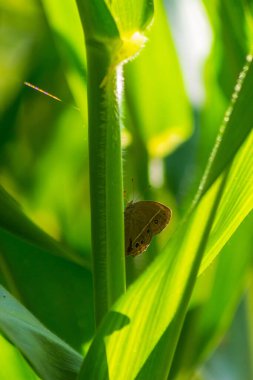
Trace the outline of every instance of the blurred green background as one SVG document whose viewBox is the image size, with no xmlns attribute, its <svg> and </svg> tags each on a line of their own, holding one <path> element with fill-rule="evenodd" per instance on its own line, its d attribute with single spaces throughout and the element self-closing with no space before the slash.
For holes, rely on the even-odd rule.
<svg viewBox="0 0 253 380">
<path fill-rule="evenodd" d="M 58 302 L 67 322 L 61 327 L 50 311 L 43 309 L 43 298 L 34 306 L 33 293 L 31 287 L 35 278 L 41 277 L 42 284 L 48 276 L 48 288 L 52 291 L 52 305 L 60 292 L 52 286 L 53 271 L 60 271 L 64 282 L 64 261 L 60 265 L 49 254 L 47 264 L 34 262 L 32 256 L 20 242 L 16 243 L 8 236 L 2 237 L 1 250 L 11 251 L 13 256 L 10 260 L 22 262 L 22 269 L 8 262 L 17 280 L 16 293 L 50 328 L 77 348 L 91 338 L 93 321 L 90 264 L 90 227 L 86 90 L 86 73 L 84 40 L 75 1 L 0 0 L 0 185 L 19 202 L 26 215 L 46 232 L 58 241 L 83 264 L 80 268 L 73 262 L 72 276 L 80 279 L 80 284 L 75 286 L 84 291 L 88 298 L 85 318 L 90 321 L 87 326 L 82 326 L 84 315 L 80 316 L 80 326 L 72 332 L 68 329 L 73 316 L 66 314 L 65 299 Z M 173 209 L 172 226 L 151 247 L 147 255 L 139 258 L 137 263 L 127 262 L 128 282 L 152 260 L 152 256 L 166 241 L 184 215 L 197 188 L 236 81 L 251 45 L 252 15 L 252 2 L 240 0 L 201 1 L 193 0 L 169 0 L 162 3 L 157 0 L 155 22 L 148 34 L 149 41 L 139 56 L 125 67 L 124 96 L 122 122 L 122 137 L 124 168 L 124 188 L 127 200 L 154 199 L 166 204 Z M 210 372 L 225 370 L 219 366 L 223 353 L 223 344 L 204 371 L 207 379 L 223 379 L 221 372 L 212 377 Z M 25 85 L 25 81 L 41 88 L 60 98 L 59 102 Z M 234 335 L 234 326 L 243 326 L 243 301 L 230 333 Z M 240 239 L 247 240 L 248 244 L 244 249 L 249 249 L 249 227 L 240 229 Z M 1 265 L 1 281 L 11 289 L 10 282 Z M 249 364 L 242 361 L 238 365 L 244 368 Z M 239 341 L 231 339 L 232 347 Z M 69 268 L 65 276 L 69 280 Z M 230 379 L 240 379 L 231 375 Z M 19 281 L 24 285 L 18 288 Z M 231 250 L 236 249 L 231 243 Z"/>
</svg>

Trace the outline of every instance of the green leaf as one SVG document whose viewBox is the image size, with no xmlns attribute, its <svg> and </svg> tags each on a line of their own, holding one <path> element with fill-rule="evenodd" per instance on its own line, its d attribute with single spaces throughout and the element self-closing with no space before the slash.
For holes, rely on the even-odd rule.
<svg viewBox="0 0 253 380">
<path fill-rule="evenodd" d="M 205 256 L 201 265 L 200 272 L 202 273 L 212 262 L 218 253 L 223 247 L 235 231 L 240 224 L 252 209 L 253 203 L 253 162 L 251 157 L 253 145 L 253 135 L 252 132 L 238 153 L 232 167 L 224 194 L 224 198 L 212 228 L 211 234 L 207 246 Z"/>
<path fill-rule="evenodd" d="M 244 1 L 231 0 L 233 1 L 223 0 L 218 7 L 216 3 L 204 0 L 205 5 L 211 17 L 211 21 L 213 25 L 214 40 L 217 49 L 218 46 L 217 56 L 218 70 L 218 81 L 224 93 L 229 100 L 231 93 L 235 81 L 240 71 L 247 53 L 250 49 L 250 42 L 247 35 L 245 6 Z"/>
<path fill-rule="evenodd" d="M 245 290 L 245 283 L 247 286 L 248 275 L 251 258 L 251 253 L 252 239 L 251 235 L 253 218 L 252 212 L 244 221 L 231 238 L 228 245 L 226 244 L 217 260 L 203 275 L 199 277 L 195 288 L 191 303 L 190 309 L 187 314 L 174 359 L 170 378 L 175 379 L 180 378 L 180 374 L 184 373 L 184 378 L 188 380 L 202 362 L 207 359 L 220 341 L 231 323 L 239 302 Z"/>
<path fill-rule="evenodd" d="M 217 133 L 217 129 L 220 123 L 231 99 L 231 95 L 234 90 L 235 84 L 245 62 L 245 58 L 250 50 L 247 47 L 247 38 L 245 34 L 246 28 L 244 28 L 245 22 L 244 6 L 242 2 L 224 0 L 218 5 L 214 2 L 204 1 L 209 17 L 211 23 L 213 38 L 212 50 L 205 65 L 205 90 L 206 96 L 205 105 L 201 111 L 201 127 L 201 142 L 199 148 L 201 150 L 200 156 L 204 166 L 208 157 L 207 154 L 211 148 L 215 140 Z M 230 156 L 230 157 L 231 148 L 227 145 L 225 155 Z"/>
<path fill-rule="evenodd" d="M 0 328 L 12 343 L 16 345 L 27 358 L 41 377 L 46 380 L 66 379 L 67 380 L 75 379 L 81 364 L 82 356 L 75 351 L 69 346 L 48 330 L 27 310 L 20 304 L 0 285 Z"/>
<path fill-rule="evenodd" d="M 44 10 L 55 39 L 56 45 L 62 61 L 65 75 L 74 98 L 82 115 L 85 124 L 87 124 L 87 109 L 86 86 L 86 65 L 84 47 L 84 37 L 81 23 L 75 0 L 64 2 L 57 0 L 53 1 L 47 0 L 42 0 Z"/>
<path fill-rule="evenodd" d="M 108 39 L 117 39 L 119 36 L 119 32 L 116 23 L 111 14 L 105 1 L 97 0 L 89 0 L 85 1 L 81 0 L 76 0 L 86 39 L 90 40 L 99 41 L 105 41 Z"/>
<path fill-rule="evenodd" d="M 166 368 L 157 366 L 158 357 L 164 358 L 164 350 L 168 359 L 173 355 L 181 324 L 178 314 L 181 310 L 185 295 L 189 290 L 188 279 L 193 270 L 200 241 L 203 237 L 204 229 L 218 187 L 217 187 L 200 202 L 197 211 L 178 231 L 168 246 L 166 250 L 129 289 L 125 296 L 120 299 L 113 308 L 114 314 L 109 312 L 97 335 L 85 360 L 80 379 L 85 378 L 96 379 L 104 376 L 108 372 L 111 379 L 116 379 L 119 374 L 125 379 L 134 379 L 146 361 L 147 366 L 139 378 L 152 379 L 155 371 L 159 372 L 160 379 L 168 373 L 167 365 L 163 362 Z M 253 147 L 251 139 L 242 151 L 244 158 L 241 169 L 237 176 L 238 186 L 234 188 L 235 182 L 231 180 L 226 188 L 226 194 L 233 193 L 232 197 L 237 196 L 246 183 L 248 191 L 244 192 L 239 203 L 231 205 L 225 195 L 223 201 L 225 205 L 226 226 L 228 229 L 233 226 L 232 232 L 226 234 L 227 241 L 235 229 L 239 225 L 246 213 L 241 214 L 241 207 L 244 201 L 247 205 L 246 214 L 252 209 L 252 173 L 246 178 L 246 182 L 241 180 L 245 174 L 245 169 L 253 165 Z M 156 360 L 147 360 L 167 328 L 167 340 L 162 352 L 156 353 Z M 224 231 L 219 230 L 215 240 L 218 240 Z M 219 246 L 215 246 L 215 253 L 219 254 Z M 94 368 L 93 362 L 102 363 Z M 105 348 L 109 362 L 104 355 Z M 222 215 L 217 211 L 217 219 Z M 117 363 L 121 363 L 120 372 Z"/>
<path fill-rule="evenodd" d="M 105 0 L 105 1 L 113 16 L 116 21 L 118 28 L 122 37 L 125 34 L 132 34 L 137 31 L 145 30 L 151 21 L 153 16 L 154 10 L 154 6 L 153 1 L 147 0 L 139 0 L 137 4 L 135 0 L 127 0 L 129 1 L 121 0 Z"/>
<path fill-rule="evenodd" d="M 138 4 L 133 0 L 128 1 L 120 0 L 113 1 L 109 0 L 104 1 L 98 0 L 91 0 L 85 1 L 77 0 L 77 2 L 84 28 L 84 31 L 87 39 L 106 41 L 108 39 L 118 38 L 120 35 L 124 40 L 124 37 L 131 35 L 137 32 L 140 32 L 146 28 L 152 19 L 154 8 L 152 0 L 144 0 L 138 1 Z"/>
<path fill-rule="evenodd" d="M 153 379 L 155 372 L 157 378 L 165 378 L 168 374 L 180 331 L 194 284 L 199 271 L 202 258 L 206 250 L 205 261 L 201 269 L 205 269 L 218 253 L 253 207 L 253 135 L 252 133 L 241 147 L 230 169 L 216 181 L 206 194 L 202 198 L 198 197 L 196 206 L 188 215 L 185 221 L 174 235 L 164 251 L 135 283 L 130 287 L 125 295 L 113 306 L 113 312 L 109 312 L 97 333 L 84 362 L 79 378 L 83 379 L 87 378 L 91 379 L 104 378 L 116 379 L 120 376 L 125 379 Z M 248 105 L 241 101 L 241 113 L 245 112 Z M 167 360 L 157 365 L 158 358 L 164 358 L 165 354 Z M 221 139 L 220 148 L 227 142 Z M 241 124 L 242 129 L 247 129 L 247 125 Z M 236 133 L 232 127 L 229 133 Z M 100 365 L 94 366 L 95 361 Z M 163 337 L 167 339 L 162 341 Z"/>
<path fill-rule="evenodd" d="M 81 351 L 82 345 L 91 339 L 94 329 L 93 299 L 92 278 L 90 271 L 65 259 L 51 254 L 45 250 L 34 246 L 21 239 L 7 232 L 1 231 L 0 240 L 0 282 L 35 315 L 49 328 L 59 336 L 78 350 Z"/>
<path fill-rule="evenodd" d="M 19 350 L 10 343 L 0 334 L 0 347 L 1 357 L 0 376 L 1 380 L 17 379 L 20 380 L 39 380 L 39 377 L 38 377 L 19 351 Z"/>
<path fill-rule="evenodd" d="M 109 72 L 114 70 L 118 64 L 122 63 L 132 57 L 141 50 L 146 40 L 144 33 L 147 27 L 151 22 L 153 14 L 153 1 L 147 0 L 139 1 L 137 5 L 134 1 L 124 1 L 120 0 L 112 1 L 91 0 L 85 1 L 77 0 L 77 2 L 87 44 L 92 46 L 99 50 L 99 44 L 105 45 L 110 55 L 110 63 Z"/>
<path fill-rule="evenodd" d="M 18 236 L 23 239 L 37 246 L 45 249 L 53 254 L 65 257 L 71 260 L 76 261 L 82 265 L 84 265 L 84 261 L 64 248 L 55 240 L 43 231 L 38 227 L 23 213 L 21 208 L 17 202 L 7 193 L 0 184 L 0 233 L 1 235 L 1 230 L 6 231 Z"/>
<path fill-rule="evenodd" d="M 242 300 L 235 315 L 233 322 L 228 332 L 224 337 L 219 346 L 213 354 L 202 367 L 203 374 L 207 376 L 212 373 L 215 377 L 215 379 L 229 379 L 233 378 L 235 380 L 248 379 L 252 379 L 253 372 L 252 371 L 252 353 L 249 348 L 249 338 L 250 332 L 248 326 L 245 298 L 242 298 Z"/>
<path fill-rule="evenodd" d="M 253 71 L 252 56 L 248 55 L 246 64 L 240 74 L 235 87 L 230 106 L 225 115 L 224 120 L 224 124 L 219 136 L 219 140 L 217 140 L 215 149 L 217 151 L 213 160 L 212 161 L 212 165 L 204 190 L 208 189 L 211 185 L 224 169 L 231 161 L 243 142 L 252 130 L 252 109 L 250 105 L 250 101 L 252 92 L 253 80 Z M 223 141 L 221 148 L 220 145 L 221 137 Z"/>
<path fill-rule="evenodd" d="M 131 115 L 126 120 L 126 125 L 130 130 L 136 141 L 136 134 L 138 133 L 146 146 L 151 157 L 163 157 L 177 148 L 179 144 L 185 141 L 192 132 L 192 119 L 190 107 L 186 94 L 183 82 L 182 74 L 165 11 L 160 0 L 156 2 L 156 10 L 154 22 L 148 35 L 149 39 L 145 47 L 136 59 L 128 63 L 125 68 L 126 76 L 126 96 L 128 111 Z"/>
</svg>

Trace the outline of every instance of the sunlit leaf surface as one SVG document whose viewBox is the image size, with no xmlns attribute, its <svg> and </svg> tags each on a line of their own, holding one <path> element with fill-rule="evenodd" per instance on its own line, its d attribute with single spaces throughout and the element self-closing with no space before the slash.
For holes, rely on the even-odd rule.
<svg viewBox="0 0 253 380">
<path fill-rule="evenodd" d="M 3 287 L 0 293 L 0 378 L 4 380 L 15 379 L 70 379 L 76 377 L 85 353 L 84 364 L 79 379 L 134 380 L 187 380 L 197 375 L 209 379 L 213 370 L 217 374 L 215 378 L 252 379 L 251 361 L 253 344 L 252 323 L 252 246 L 253 162 L 252 139 L 253 109 L 251 104 L 253 83 L 252 49 L 253 9 L 249 1 L 195 2 L 182 1 L 166 2 L 162 5 L 162 1 L 88 0 L 53 1 L 21 0 L 17 2 L 0 0 L 1 21 L 0 72 L 0 282 Z M 122 80 L 118 82 L 118 94 L 123 100 L 120 112 L 123 139 L 124 189 L 126 201 L 147 199 L 162 202 L 173 209 L 172 223 L 152 243 L 147 252 L 136 258 L 127 258 L 127 284 L 132 284 L 107 315 L 95 334 L 95 327 L 90 228 L 89 141 L 87 119 L 87 77 L 85 36 L 87 43 L 100 53 L 105 48 L 109 62 L 109 74 L 113 73 L 119 63 L 124 62 Z M 186 78 L 203 90 L 202 100 L 197 104 L 186 91 Z M 188 211 L 209 157 L 209 164 L 192 209 Z M 118 248 L 113 237 L 113 258 L 117 257 Z M 203 31 L 203 23 L 210 32 L 209 40 Z M 111 237 L 116 236 L 117 227 L 111 226 Z M 46 92 L 53 94 L 60 102 L 46 96 Z M 116 162 L 112 162 L 110 172 L 114 173 Z M 113 120 L 116 108 L 111 101 Z M 34 91 L 35 86 L 41 88 L 42 92 Z M 34 87 L 24 86 L 27 81 Z M 109 279 L 115 286 L 115 278 Z"/>
</svg>

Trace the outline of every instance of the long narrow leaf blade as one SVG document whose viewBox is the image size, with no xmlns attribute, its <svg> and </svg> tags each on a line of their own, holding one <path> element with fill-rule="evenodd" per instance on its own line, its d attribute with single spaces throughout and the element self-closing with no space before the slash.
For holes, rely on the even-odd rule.
<svg viewBox="0 0 253 380">
<path fill-rule="evenodd" d="M 134 379 L 137 375 L 167 328 L 172 322 L 175 316 L 186 288 L 203 230 L 202 226 L 206 224 L 206 215 L 209 215 L 210 202 L 216 196 L 216 189 L 212 188 L 210 193 L 202 200 L 192 222 L 188 221 L 178 232 L 165 251 L 144 274 L 128 291 L 125 296 L 121 298 L 114 308 L 114 312 L 109 313 L 105 319 L 96 337 L 86 358 L 80 379 L 87 378 L 91 379 L 102 378 L 109 372 L 109 379 L 117 379 L 119 375 L 126 379 Z M 231 208 L 228 198 L 222 198 L 227 206 L 223 213 L 217 212 L 217 221 L 225 211 L 227 229 L 233 228 L 230 233 L 241 224 L 241 211 L 243 203 L 248 205 L 242 214 L 242 218 L 253 208 L 252 190 L 252 175 L 247 176 L 246 180 L 242 181 L 245 171 L 245 167 L 253 166 L 253 137 L 249 140 L 242 151 L 244 158 L 243 164 L 238 174 L 238 181 L 236 189 L 234 181 L 229 181 L 229 186 L 226 187 L 226 192 L 234 198 L 241 192 L 240 201 Z M 217 231 L 214 243 L 220 239 L 224 232 L 224 228 Z M 220 252 L 220 244 L 215 246 L 215 255 Z M 145 379 L 152 379 L 154 374 L 149 370 L 150 376 Z M 170 355 L 174 352 L 175 346 L 172 345 Z M 248 191 L 243 192 L 244 185 Z M 94 363 L 101 363 L 95 367 Z M 211 235 L 210 241 L 215 238 Z M 230 179 L 233 177 L 233 170 Z M 230 237 L 229 233 L 226 240 Z"/>
<path fill-rule="evenodd" d="M 86 358 L 79 379 L 90 379 L 105 378 L 116 379 L 120 376 L 126 380 L 134 379 L 140 374 L 140 379 L 153 379 L 157 370 L 155 362 L 151 360 L 151 363 L 143 378 L 140 372 L 165 332 L 169 331 L 168 335 L 171 339 L 165 348 L 168 361 L 172 359 L 185 310 L 185 299 L 190 297 L 189 290 L 193 286 L 197 273 L 199 255 L 203 255 L 208 234 L 210 214 L 215 217 L 207 250 L 208 257 L 212 248 L 212 257 L 209 264 L 220 251 L 222 247 L 253 207 L 253 183 L 252 179 L 253 157 L 253 134 L 249 136 L 246 142 L 242 145 L 248 125 L 241 124 L 241 145 L 240 150 L 229 172 L 229 176 L 222 185 L 224 189 L 220 190 L 221 178 L 217 180 L 205 195 L 198 201 L 198 205 L 185 222 L 177 231 L 165 250 L 141 277 L 115 305 L 112 312 L 108 314 L 96 336 Z M 240 102 L 240 110 L 242 114 L 248 106 L 248 102 Z M 169 365 L 162 367 L 164 378 L 168 373 Z M 223 144 L 227 145 L 227 138 L 220 142 L 220 149 L 224 149 Z M 251 109 L 249 116 L 253 123 L 253 110 Z M 217 207 L 222 198 L 222 207 Z M 230 133 L 234 133 L 235 127 L 230 129 Z"/>
<path fill-rule="evenodd" d="M 0 237 L 1 235 L 1 229 L 7 231 L 16 236 L 34 245 L 45 249 L 51 253 L 57 255 L 68 258 L 69 259 L 75 261 L 77 260 L 81 265 L 85 263 L 60 245 L 58 242 L 46 233 L 37 226 L 25 215 L 20 206 L 5 190 L 0 184 Z"/>
<path fill-rule="evenodd" d="M 17 346 L 30 362 L 42 378 L 46 380 L 68 380 L 75 379 L 80 367 L 82 360 L 82 356 L 61 340 L 47 329 L 27 310 L 20 304 L 0 285 L 0 329 L 8 338 L 11 342 Z"/>
</svg>

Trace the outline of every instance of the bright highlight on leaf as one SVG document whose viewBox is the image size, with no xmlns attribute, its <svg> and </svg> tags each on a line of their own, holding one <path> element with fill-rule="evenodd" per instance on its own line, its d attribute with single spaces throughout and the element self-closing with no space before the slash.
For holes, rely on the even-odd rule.
<svg viewBox="0 0 253 380">
<path fill-rule="evenodd" d="M 127 61 L 129 59 L 133 58 L 143 47 L 147 39 L 145 36 L 138 31 L 137 31 L 132 34 L 133 35 L 126 36 L 128 35 L 124 35 L 122 39 L 122 45 L 118 52 L 116 60 L 116 66 L 117 64 L 117 60 L 119 64 L 120 63 Z"/>
<path fill-rule="evenodd" d="M 108 70 L 108 72 L 101 83 L 99 87 L 103 87 L 109 82 L 107 81 L 115 75 L 115 71 L 119 65 L 125 64 L 129 59 L 133 59 L 140 51 L 143 48 L 146 41 L 146 37 L 138 32 L 136 32 L 131 35 L 127 36 L 127 35 L 123 37 L 120 41 L 114 43 L 111 53 L 110 64 Z"/>
<path fill-rule="evenodd" d="M 249 286 L 252 275 L 253 144 L 252 125 L 253 66 L 251 53 L 253 8 L 242 1 L 234 7 L 227 1 L 194 3 L 187 19 L 189 2 L 171 2 L 143 0 L 76 0 L 68 2 L 43 0 L 38 9 L 34 1 L 10 2 L 1 9 L 1 36 L 0 157 L 0 284 L 0 375 L 0 379 L 91 380 L 184 380 L 210 377 L 210 370 L 218 378 L 253 379 L 251 358 L 252 334 L 252 290 Z M 150 242 L 148 251 L 138 256 L 125 258 L 124 233 L 124 191 L 129 201 L 133 192 L 138 218 L 145 205 L 143 219 L 150 222 L 148 203 L 169 205 L 174 213 L 169 226 L 156 236 L 157 226 L 152 232 L 147 229 L 141 239 L 139 228 L 144 221 L 137 218 L 137 224 L 133 229 L 131 211 L 126 220 L 129 253 L 141 253 Z M 212 30 L 213 42 L 209 56 L 198 58 L 200 40 L 207 46 L 200 23 Z M 196 104 L 187 94 L 185 77 L 204 89 L 203 104 Z M 65 99 L 61 106 L 24 88 L 23 82 L 45 94 L 44 87 Z M 167 222 L 166 218 L 154 224 L 163 228 Z M 81 112 L 72 109 L 73 98 Z M 130 242 L 136 234 L 135 246 Z"/>
<path fill-rule="evenodd" d="M 164 378 L 169 371 L 181 326 L 195 281 L 199 272 L 202 259 L 207 248 L 208 255 L 212 246 L 212 258 L 219 253 L 222 247 L 242 221 L 253 208 L 253 192 L 252 171 L 248 168 L 253 168 L 252 133 L 239 152 L 235 161 L 218 179 L 202 199 L 198 198 L 198 202 L 195 208 L 173 236 L 166 249 L 113 307 L 113 312 L 109 312 L 99 330 L 88 353 L 82 369 L 80 379 L 88 378 L 93 379 L 104 377 L 107 372 L 111 379 L 117 379 L 118 373 L 118 363 L 121 363 L 121 375 L 124 379 L 143 378 L 152 370 L 160 373 L 159 378 Z M 165 356 L 168 364 L 158 370 L 158 361 Z M 123 326 L 112 334 L 108 334 L 108 326 Z M 168 346 L 159 345 L 165 335 L 168 342 Z M 244 112 L 245 103 L 238 103 L 241 112 Z M 223 149 L 226 140 L 221 139 L 219 149 Z M 91 365 L 94 361 L 102 363 L 99 367 Z M 236 133 L 237 129 L 231 127 L 230 134 Z M 215 224 L 220 220 L 220 228 L 216 229 Z M 157 361 L 152 360 L 153 352 L 157 357 Z M 123 319 L 128 319 L 128 323 L 124 326 Z M 241 124 L 241 134 L 246 126 Z M 230 119 L 225 128 L 230 128 Z M 138 347 L 137 354 L 132 347 Z M 236 194 L 241 196 L 235 201 Z M 208 246 L 209 237 L 212 244 Z M 144 309 L 145 313 L 137 312 Z M 245 91 L 243 86 L 241 94 Z M 106 359 L 110 358 L 108 365 Z M 253 122 L 253 112 L 251 116 Z M 146 364 L 149 369 L 145 369 Z M 215 239 L 213 234 L 215 230 Z"/>
</svg>

